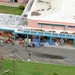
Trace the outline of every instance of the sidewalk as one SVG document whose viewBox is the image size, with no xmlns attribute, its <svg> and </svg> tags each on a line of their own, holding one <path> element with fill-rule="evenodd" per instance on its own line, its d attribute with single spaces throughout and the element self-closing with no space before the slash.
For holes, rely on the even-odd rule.
<svg viewBox="0 0 75 75">
<path fill-rule="evenodd" d="M 64 44 L 66 45 L 61 46 L 63 45 L 55 46 L 57 45 L 47 45 L 44 47 L 53 47 L 58 48 L 69 49 L 70 50 L 71 49 L 75 50 L 75 48 L 71 45 L 70 45 Z"/>
<path fill-rule="evenodd" d="M 12 3 L 0 2 L 0 5 L 7 6 L 18 7 L 20 7 L 18 6 L 23 4 L 19 3 L 16 3 L 12 2 Z"/>
</svg>

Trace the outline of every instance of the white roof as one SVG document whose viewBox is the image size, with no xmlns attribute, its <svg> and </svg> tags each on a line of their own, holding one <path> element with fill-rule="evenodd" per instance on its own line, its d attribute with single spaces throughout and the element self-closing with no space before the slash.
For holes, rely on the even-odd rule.
<svg viewBox="0 0 75 75">
<path fill-rule="evenodd" d="M 3 29 L 14 30 L 18 28 L 19 28 L 20 25 L 22 29 L 26 27 L 22 24 L 25 24 L 26 20 L 25 22 L 26 17 L 24 20 L 22 16 L 22 19 L 21 16 L 17 15 L 7 14 L 0 14 L 0 29 Z M 21 19 L 20 20 L 20 18 L 21 18 Z"/>
<path fill-rule="evenodd" d="M 50 21 L 61 22 L 75 23 L 75 0 L 35 0 L 32 7 L 28 16 L 28 19 L 42 20 Z"/>
<path fill-rule="evenodd" d="M 18 15 L 6 14 L 0 14 L 0 30 L 1 28 L 4 29 L 2 28 L 9 29 L 15 29 L 17 26 L 17 24 L 19 16 Z"/>
</svg>

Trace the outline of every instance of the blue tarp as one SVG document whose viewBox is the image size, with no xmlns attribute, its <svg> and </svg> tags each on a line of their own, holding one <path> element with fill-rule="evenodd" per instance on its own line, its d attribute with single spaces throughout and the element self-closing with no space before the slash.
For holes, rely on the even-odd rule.
<svg viewBox="0 0 75 75">
<path fill-rule="evenodd" d="M 55 44 L 55 41 L 53 39 L 51 43 L 50 40 L 48 40 L 42 44 L 46 45 L 44 44 L 53 45 Z"/>
<path fill-rule="evenodd" d="M 55 41 L 53 39 L 51 43 L 50 40 L 46 40 L 46 42 L 42 42 L 42 46 L 47 45 L 54 45 L 55 43 Z M 34 44 L 36 46 L 40 46 L 40 44 L 39 39 L 35 38 L 36 39 L 33 39 L 31 43 L 30 44 L 30 45 Z"/>
<path fill-rule="evenodd" d="M 31 43 L 35 45 L 36 46 L 40 46 L 40 44 L 39 39 L 35 38 L 36 39 L 33 39 Z"/>
</svg>

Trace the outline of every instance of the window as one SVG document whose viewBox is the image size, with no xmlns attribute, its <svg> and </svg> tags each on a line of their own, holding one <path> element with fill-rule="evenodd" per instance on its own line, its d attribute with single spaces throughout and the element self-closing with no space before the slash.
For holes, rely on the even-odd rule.
<svg viewBox="0 0 75 75">
<path fill-rule="evenodd" d="M 40 26 L 40 28 L 44 28 L 51 29 L 64 30 L 66 29 L 66 26 L 65 25 L 53 24 L 42 23 L 38 23 Z"/>
</svg>

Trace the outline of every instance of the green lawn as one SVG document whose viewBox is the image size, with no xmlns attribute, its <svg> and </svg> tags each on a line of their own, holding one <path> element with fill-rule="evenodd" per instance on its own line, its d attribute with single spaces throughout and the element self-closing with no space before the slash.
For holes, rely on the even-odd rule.
<svg viewBox="0 0 75 75">
<path fill-rule="evenodd" d="M 0 5 L 0 13 L 11 14 L 21 15 L 23 11 L 24 10 L 21 10 L 17 7 L 15 7 L 3 6 Z"/>
<path fill-rule="evenodd" d="M 16 61 L 15 63 L 15 67 L 16 71 L 15 69 L 15 75 L 56 75 L 56 74 L 60 75 L 75 75 L 75 66 L 68 66 L 60 65 L 48 64 L 36 63 L 30 62 L 20 61 Z M 14 69 L 13 64 L 13 60 L 4 60 L 2 64 L 3 70 L 3 72 L 8 69 L 11 71 L 10 75 L 14 75 Z M 0 74 L 0 75 L 4 75 L 5 74 Z M 53 73 L 57 73 L 55 74 Z M 1 73 L 1 72 L 0 71 L 0 73 Z"/>
</svg>

